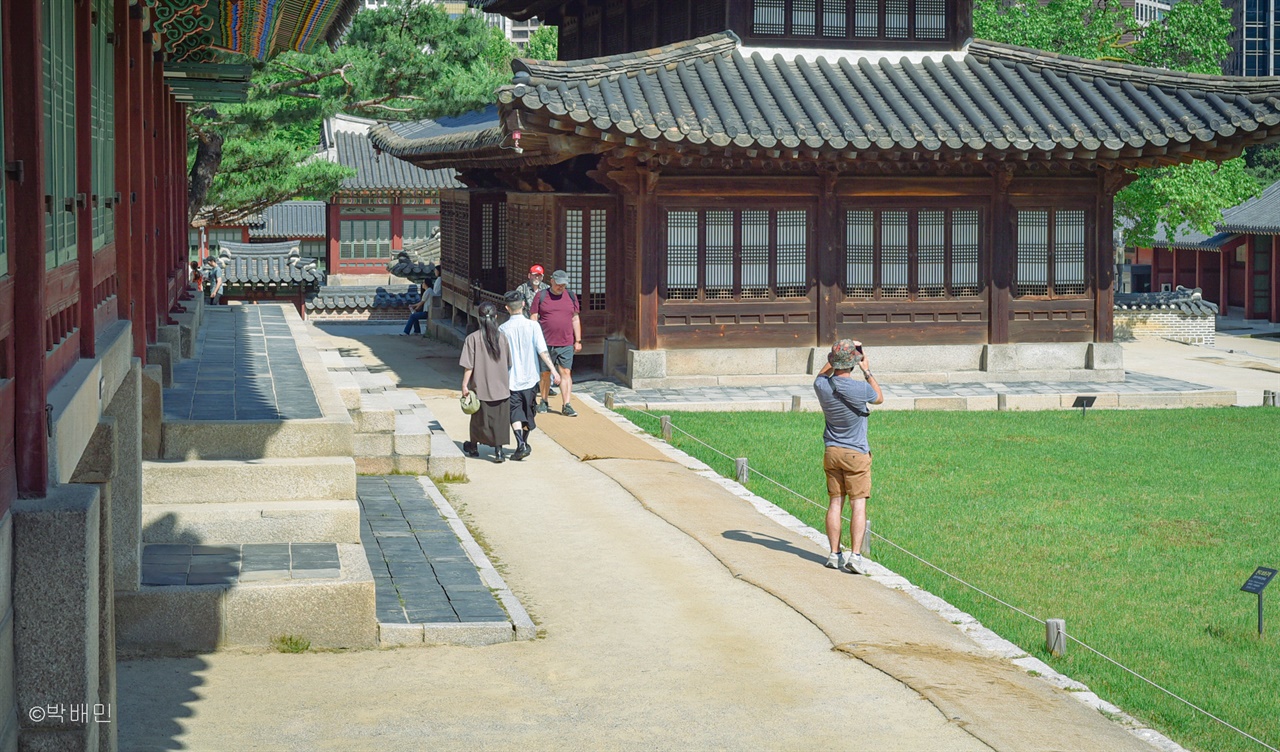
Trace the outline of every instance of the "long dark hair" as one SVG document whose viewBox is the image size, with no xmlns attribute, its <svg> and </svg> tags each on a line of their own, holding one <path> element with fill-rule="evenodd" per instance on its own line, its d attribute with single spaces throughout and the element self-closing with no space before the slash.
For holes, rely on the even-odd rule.
<svg viewBox="0 0 1280 752">
<path fill-rule="evenodd" d="M 486 301 L 479 305 L 478 310 L 479 322 L 485 346 L 492 358 L 496 360 L 501 357 L 499 340 L 501 336 L 497 322 L 497 312 L 496 307 L 493 303 Z"/>
</svg>

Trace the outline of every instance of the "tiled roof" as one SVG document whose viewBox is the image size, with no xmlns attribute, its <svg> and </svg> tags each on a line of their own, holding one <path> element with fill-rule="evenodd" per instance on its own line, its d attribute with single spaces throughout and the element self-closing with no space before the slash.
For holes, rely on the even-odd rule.
<svg viewBox="0 0 1280 752">
<path fill-rule="evenodd" d="M 1114 303 L 1115 310 L 1173 310 L 1192 315 L 1208 316 L 1218 314 L 1220 308 L 1215 304 L 1202 298 L 1200 289 L 1193 290 L 1180 286 L 1168 292 L 1130 293 L 1116 293 Z"/>
<path fill-rule="evenodd" d="M 435 268 L 441 257 L 441 243 L 438 231 L 429 238 L 407 245 L 387 267 L 389 274 L 417 282 L 434 277 Z"/>
<path fill-rule="evenodd" d="M 251 238 L 272 238 L 309 239 L 326 238 L 325 201 L 299 201 L 282 202 L 263 210 L 262 214 L 249 224 L 249 234 Z"/>
<path fill-rule="evenodd" d="M 1007 45 L 976 41 L 960 52 L 939 52 L 891 62 L 886 58 L 818 58 L 744 55 L 735 34 L 726 32 L 643 52 L 569 62 L 514 61 L 514 83 L 497 90 L 500 109 L 524 112 L 529 131 L 570 134 L 623 144 L 629 138 L 646 140 L 645 148 L 671 149 L 709 147 L 907 152 L 1014 151 L 1054 158 L 1148 159 L 1175 154 L 1184 160 L 1201 156 L 1219 139 L 1260 130 L 1280 136 L 1280 82 L 1273 78 L 1242 78 L 1188 74 L 1063 56 Z M 388 153 L 415 159 L 421 165 L 447 162 L 419 155 L 459 150 L 448 135 L 413 134 L 379 125 L 370 135 Z M 1186 143 L 1188 150 L 1165 150 Z"/>
<path fill-rule="evenodd" d="M 1225 231 L 1235 233 L 1280 234 L 1280 180 L 1263 190 L 1261 194 L 1225 211 L 1223 222 L 1218 226 Z"/>
<path fill-rule="evenodd" d="M 1219 232 L 1212 235 L 1206 235 L 1185 225 L 1170 238 L 1166 228 L 1162 225 L 1157 229 L 1152 247 L 1170 249 L 1199 250 L 1220 251 L 1223 245 L 1236 236 L 1234 232 Z"/>
<path fill-rule="evenodd" d="M 387 155 L 377 154 L 366 135 L 343 131 L 333 133 L 337 162 L 357 170 L 357 175 L 343 180 L 342 191 L 432 191 L 444 188 L 462 187 L 453 169 L 424 169 Z"/>
<path fill-rule="evenodd" d="M 385 287 L 332 285 L 322 287 L 315 296 L 306 301 L 306 307 L 310 310 L 342 310 L 399 307 L 405 307 L 417 303 L 420 298 L 417 284 L 408 286 L 399 291 Z"/>
<path fill-rule="evenodd" d="M 371 130 L 370 139 L 380 148 L 388 150 L 387 144 L 424 144 L 423 150 L 415 151 L 412 146 L 408 147 L 411 154 L 470 151 L 499 147 L 507 136 L 501 126 L 498 109 L 495 105 L 453 118 L 407 122 L 389 123 Z"/>
<path fill-rule="evenodd" d="M 326 275 L 318 268 L 316 260 L 299 256 L 297 243 L 270 243 L 252 244 L 225 242 L 220 245 L 220 258 L 224 266 L 226 285 L 275 286 L 298 285 L 304 287 L 312 287 L 323 285 Z"/>
</svg>

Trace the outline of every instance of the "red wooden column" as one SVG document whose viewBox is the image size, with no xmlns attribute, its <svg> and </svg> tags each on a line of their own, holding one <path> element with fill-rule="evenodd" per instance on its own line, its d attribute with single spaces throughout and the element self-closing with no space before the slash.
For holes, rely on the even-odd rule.
<svg viewBox="0 0 1280 752">
<path fill-rule="evenodd" d="M 117 316 L 123 319 L 131 319 L 132 292 L 131 275 L 133 257 L 133 239 L 129 197 L 131 183 L 130 170 L 132 166 L 129 135 L 130 130 L 129 109 L 131 80 L 129 74 L 130 58 L 128 4 L 126 0 L 116 0 L 113 13 L 115 103 L 114 110 L 115 150 L 114 171 L 115 179 L 114 194 L 108 196 L 112 203 L 115 221 L 117 280 Z"/>
<path fill-rule="evenodd" d="M 1270 287 L 1271 299 L 1269 320 L 1274 323 L 1280 323 L 1280 267 L 1280 236 L 1273 235 L 1271 245 L 1271 272 Z"/>
<path fill-rule="evenodd" d="M 17 169 L 5 171 L 6 189 L 12 222 L 7 229 L 11 273 L 16 281 L 14 295 L 14 331 L 22 334 L 14 337 L 15 437 L 18 496 L 35 499 L 47 495 L 49 467 L 46 418 L 45 351 L 45 211 L 42 31 L 41 0 L 14 0 L 4 2 L 3 44 L 7 89 L 5 100 L 6 134 L 12 134 L 10 160 Z"/>
<path fill-rule="evenodd" d="M 816 344 L 820 346 L 836 341 L 838 320 L 837 307 L 842 296 L 840 284 L 840 259 L 843 234 L 839 209 L 839 200 L 836 190 L 838 174 L 833 169 L 820 172 L 822 180 L 816 220 L 817 235 L 815 245 L 816 252 L 817 314 Z"/>
<path fill-rule="evenodd" d="M 989 321 L 988 344 L 1007 344 L 1009 340 L 1009 323 L 1011 312 L 1015 241 L 1014 228 L 1016 219 L 1008 191 L 1013 179 L 1011 167 L 1007 170 L 998 170 L 993 176 L 993 198 L 990 243 L 990 269 L 988 282 L 989 300 Z"/>
<path fill-rule="evenodd" d="M 392 255 L 403 249 L 404 219 L 404 209 L 398 197 L 391 206 L 391 247 Z"/>
<path fill-rule="evenodd" d="M 1255 317 L 1254 310 L 1254 301 L 1253 280 L 1255 269 L 1253 235 L 1247 235 L 1244 240 L 1245 256 L 1244 293 L 1244 318 L 1247 320 Z"/>
<path fill-rule="evenodd" d="M 1219 304 L 1220 310 L 1220 315 L 1225 316 L 1228 314 L 1229 302 L 1230 254 L 1234 251 L 1224 245 L 1219 251 L 1219 265 L 1220 269 L 1219 290 L 1220 300 Z"/>
<path fill-rule="evenodd" d="M 1204 254 L 1204 251 L 1195 251 L 1195 287 L 1203 291 Z"/>
<path fill-rule="evenodd" d="M 340 208 L 336 201 L 336 197 L 331 197 L 326 206 L 328 233 L 328 244 L 326 265 L 327 273 L 331 275 L 339 272 L 340 240 L 340 221 L 339 216 Z"/>
<path fill-rule="evenodd" d="M 143 47 L 141 51 L 142 69 L 143 117 L 144 128 L 141 159 L 143 180 L 140 195 L 143 205 L 143 229 L 146 245 L 146 279 L 145 294 L 147 301 L 147 314 L 144 321 L 148 344 L 157 342 L 158 318 L 160 314 L 157 273 L 157 229 L 158 216 L 156 200 L 156 181 L 155 139 L 157 131 L 155 99 L 154 54 L 151 48 L 151 36 L 153 32 L 143 34 Z"/>
<path fill-rule="evenodd" d="M 80 357 L 94 358 L 96 334 L 94 303 L 93 217 L 88 197 L 92 194 L 92 108 L 93 62 L 92 58 L 93 38 L 92 8 L 89 2 L 80 2 L 75 5 L 75 97 L 76 201 L 78 278 L 79 297 Z"/>
<path fill-rule="evenodd" d="M 1095 283 L 1094 342 L 1107 343 L 1114 341 L 1114 292 L 1115 258 L 1114 219 L 1114 196 L 1122 185 L 1123 176 L 1117 169 L 1099 173 L 1096 207 L 1096 244 L 1094 277 Z"/>
<path fill-rule="evenodd" d="M 129 127 L 126 135 L 129 143 L 130 181 L 126 198 L 130 216 L 132 242 L 130 267 L 131 283 L 130 314 L 134 339 L 134 355 L 146 361 L 147 330 L 146 321 L 149 315 L 147 288 L 147 275 L 148 243 L 146 230 L 145 169 L 143 148 L 145 124 L 145 92 L 143 71 L 148 53 L 144 48 L 141 19 L 144 11 L 142 5 L 132 5 L 130 9 L 128 45 L 130 58 L 128 75 L 130 79 Z"/>
<path fill-rule="evenodd" d="M 646 168 L 637 167 L 637 183 L 636 212 L 640 226 L 637 230 L 637 251 L 640 267 L 637 332 L 637 348 L 641 350 L 657 349 L 657 335 L 661 263 L 665 263 L 665 240 L 661 234 L 660 211 L 656 197 L 656 190 L 660 178 L 657 172 Z"/>
</svg>

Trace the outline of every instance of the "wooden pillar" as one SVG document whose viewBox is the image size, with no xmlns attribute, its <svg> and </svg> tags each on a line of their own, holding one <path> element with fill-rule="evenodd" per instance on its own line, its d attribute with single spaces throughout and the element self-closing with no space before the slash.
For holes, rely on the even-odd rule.
<svg viewBox="0 0 1280 752">
<path fill-rule="evenodd" d="M 837 334 L 837 307 L 842 297 L 840 286 L 840 272 L 842 265 L 843 234 L 836 185 L 838 174 L 833 168 L 821 173 L 822 182 L 817 215 L 816 261 L 817 309 L 817 345 L 823 345 L 835 341 Z"/>
<path fill-rule="evenodd" d="M 1271 299 L 1269 320 L 1273 323 L 1280 323 L 1280 267 L 1280 236 L 1272 235 L 1271 240 L 1271 262 L 1270 295 Z"/>
<path fill-rule="evenodd" d="M 1096 207 L 1096 267 L 1094 277 L 1095 281 L 1094 342 L 1108 343 L 1114 341 L 1114 288 L 1115 262 L 1114 195 L 1130 180 L 1121 170 L 1108 170 L 1099 173 Z"/>
<path fill-rule="evenodd" d="M 1244 291 L 1244 318 L 1247 320 L 1255 317 L 1254 310 L 1254 302 L 1253 279 L 1255 271 L 1254 246 L 1254 235 L 1247 235 L 1244 240 L 1245 256 Z"/>
<path fill-rule="evenodd" d="M 1010 200 L 1009 189 L 1013 179 L 1012 166 L 994 172 L 993 178 L 993 193 L 990 241 L 989 304 L 989 321 L 988 344 L 1005 344 L 1009 342 L 1009 325 L 1011 310 L 1014 262 L 1016 258 L 1016 217 Z"/>
<path fill-rule="evenodd" d="M 1230 254 L 1235 252 L 1225 246 L 1219 250 L 1219 260 L 1220 276 L 1219 274 L 1220 315 L 1224 316 L 1228 315 L 1229 301 Z"/>
<path fill-rule="evenodd" d="M 404 222 L 404 208 L 399 199 L 395 198 L 393 203 L 390 208 L 391 212 L 391 251 L 393 256 L 403 248 Z"/>
<path fill-rule="evenodd" d="M 638 245 L 637 253 L 640 260 L 639 306 L 637 328 L 637 348 L 641 350 L 657 349 L 657 332 L 660 272 L 665 256 L 658 205 L 656 199 L 656 188 L 659 177 L 657 172 L 646 168 L 638 168 L 639 186 L 637 197 L 637 218 L 640 226 L 637 233 Z"/>
<path fill-rule="evenodd" d="M 76 238 L 78 269 L 80 357 L 93 359 L 95 351 L 94 280 L 93 215 L 88 198 L 92 194 L 93 118 L 92 105 L 93 65 L 92 54 L 94 33 L 91 3 L 80 2 L 74 5 L 75 41 L 74 65 L 75 97 L 74 105 L 76 168 L 75 194 Z"/>
<path fill-rule="evenodd" d="M 326 205 L 327 230 L 328 238 L 326 257 L 326 266 L 327 274 L 333 275 L 339 271 L 340 236 L 339 212 L 340 208 L 332 197 Z"/>
<path fill-rule="evenodd" d="M 130 86 L 128 142 L 131 168 L 129 173 L 130 181 L 126 198 L 130 216 L 132 242 L 130 267 L 131 277 L 131 294 L 129 308 L 134 340 L 134 355 L 145 362 L 148 337 L 147 318 L 151 315 L 147 290 L 149 249 L 150 245 L 146 228 L 146 170 L 144 145 L 145 141 L 145 105 L 146 91 L 144 74 L 145 62 L 150 53 L 144 49 L 142 26 L 143 5 L 130 6 L 128 46 L 130 58 L 129 67 Z"/>
<path fill-rule="evenodd" d="M 46 347 L 45 310 L 45 134 L 43 124 L 42 0 L 16 0 L 3 3 L 5 14 L 3 23 L 6 81 L 9 85 L 5 98 L 6 133 L 12 136 L 10 160 L 16 169 L 5 169 L 6 191 L 12 222 L 7 228 L 10 270 L 15 282 L 13 331 L 23 333 L 14 337 L 15 441 L 18 497 L 39 498 L 47 495 L 49 467 L 46 415 L 47 389 L 45 382 Z"/>
<path fill-rule="evenodd" d="M 132 170 L 129 109 L 132 79 L 129 74 L 131 55 L 129 40 L 129 3 L 117 0 L 114 4 L 113 35 L 115 100 L 114 111 L 114 169 L 115 183 L 112 194 L 104 198 L 111 201 L 115 220 L 116 265 L 117 275 L 117 317 L 131 320 L 132 291 L 131 275 L 134 258 L 134 238 L 132 232 L 129 197 Z"/>
<path fill-rule="evenodd" d="M 1203 290 L 1204 260 L 1204 251 L 1197 250 L 1195 253 L 1195 288 Z"/>
</svg>

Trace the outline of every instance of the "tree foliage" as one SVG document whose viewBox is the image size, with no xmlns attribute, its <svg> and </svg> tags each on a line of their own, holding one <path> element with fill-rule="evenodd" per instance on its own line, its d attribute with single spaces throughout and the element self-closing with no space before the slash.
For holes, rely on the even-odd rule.
<svg viewBox="0 0 1280 752">
<path fill-rule="evenodd" d="M 452 18 L 441 4 L 420 0 L 396 0 L 385 6 L 358 13 L 340 48 L 311 54 L 285 53 L 256 68 L 246 104 L 206 106 L 190 113 L 192 140 L 189 214 L 217 223 L 235 222 L 274 203 L 296 197 L 327 199 L 352 172 L 315 155 L 323 120 L 339 112 L 377 119 L 417 119 L 453 115 L 493 103 L 494 89 L 510 80 L 510 61 L 517 52 L 500 30 L 490 26 L 478 15 L 468 13 Z"/>
<path fill-rule="evenodd" d="M 536 29 L 530 37 L 520 55 L 522 57 L 537 60 L 556 60 L 558 56 L 558 28 L 554 26 L 544 25 Z"/>
<path fill-rule="evenodd" d="M 1043 4 L 1030 0 L 1010 4 L 1001 0 L 977 0 L 974 11 L 975 35 L 982 38 L 1093 59 L 1107 60 L 1195 73 L 1218 74 L 1229 50 L 1230 12 L 1217 0 L 1187 0 L 1175 3 L 1162 19 L 1143 26 L 1118 0 L 1052 0 Z M 1239 157 L 1220 164 L 1204 162 L 1136 170 L 1136 179 L 1116 196 L 1116 214 L 1127 245 L 1150 245 L 1159 226 L 1171 233 L 1185 226 L 1212 235 L 1214 223 L 1221 220 L 1221 211 L 1257 194 L 1261 186 Z"/>
</svg>

